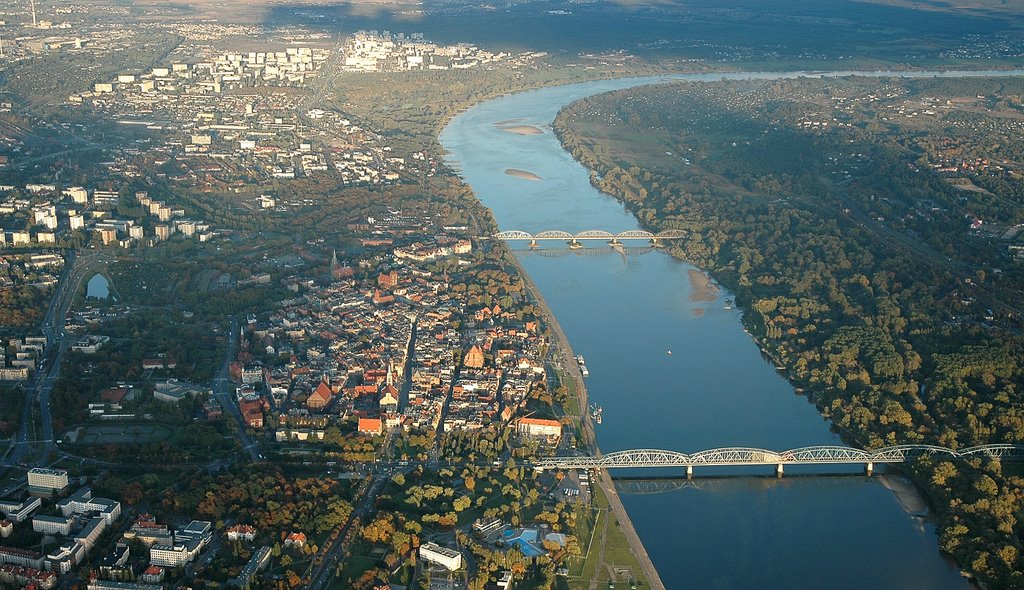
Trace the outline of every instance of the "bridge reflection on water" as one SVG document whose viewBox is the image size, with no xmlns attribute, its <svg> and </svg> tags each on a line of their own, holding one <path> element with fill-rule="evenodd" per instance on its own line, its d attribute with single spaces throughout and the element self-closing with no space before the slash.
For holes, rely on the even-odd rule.
<svg viewBox="0 0 1024 590">
<path fill-rule="evenodd" d="M 723 474 L 707 476 L 696 479 L 668 476 L 613 476 L 611 483 L 619 496 L 639 496 L 672 493 L 684 490 L 694 490 L 700 494 L 729 496 L 733 494 L 768 493 L 778 489 L 811 486 L 820 492 L 823 486 L 848 486 L 851 479 L 868 480 L 863 473 L 849 472 L 835 473 L 807 472 L 780 479 L 767 475 Z M 903 510 L 911 516 L 922 517 L 929 513 L 928 501 L 918 487 L 906 476 L 898 473 L 890 474 L 883 473 L 877 479 L 881 485 L 892 493 Z"/>
<path fill-rule="evenodd" d="M 711 493 L 732 491 L 740 484 L 747 488 L 769 489 L 783 485 L 790 485 L 791 480 L 812 479 L 829 479 L 866 478 L 863 471 L 843 473 L 804 473 L 791 475 L 785 479 L 780 479 L 768 474 L 748 474 L 706 475 L 699 478 L 692 478 L 668 476 L 664 477 L 648 476 L 611 476 L 616 492 L 622 495 L 646 495 L 668 493 L 686 489 L 690 489 Z"/>
<path fill-rule="evenodd" d="M 618 253 L 624 256 L 641 256 L 657 250 L 651 246 L 613 247 L 611 248 L 607 247 L 586 247 L 578 249 L 571 249 L 562 247 L 552 248 L 534 248 L 519 250 L 515 251 L 524 255 L 537 256 L 548 258 L 559 258 L 569 256 L 602 256 L 615 253 Z"/>
</svg>

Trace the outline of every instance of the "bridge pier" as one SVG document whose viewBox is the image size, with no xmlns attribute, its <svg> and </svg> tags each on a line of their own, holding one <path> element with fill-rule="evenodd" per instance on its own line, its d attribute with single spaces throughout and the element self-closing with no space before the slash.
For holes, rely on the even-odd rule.
<svg viewBox="0 0 1024 590">
<path fill-rule="evenodd" d="M 573 238 L 568 244 L 569 248 L 572 249 L 581 249 L 583 246 L 580 242 L 575 239 L 577 238 Z"/>
<path fill-rule="evenodd" d="M 873 462 L 869 461 L 866 465 L 866 474 L 869 478 L 873 473 Z"/>
<path fill-rule="evenodd" d="M 778 463 L 780 464 L 777 464 L 776 473 L 776 477 L 778 478 L 782 478 L 784 473 L 784 467 L 782 463 Z"/>
<path fill-rule="evenodd" d="M 623 246 L 622 245 L 622 244 L 618 239 L 613 237 L 608 243 L 613 247 Z"/>
<path fill-rule="evenodd" d="M 653 237 L 650 242 L 652 247 L 657 248 L 663 247 L 661 243 L 657 237 Z"/>
<path fill-rule="evenodd" d="M 693 466 L 691 465 L 687 465 L 686 470 L 686 477 L 688 480 L 693 478 Z"/>
<path fill-rule="evenodd" d="M 536 239 L 530 239 L 529 246 L 529 248 L 534 249 L 538 248 L 538 244 Z"/>
</svg>

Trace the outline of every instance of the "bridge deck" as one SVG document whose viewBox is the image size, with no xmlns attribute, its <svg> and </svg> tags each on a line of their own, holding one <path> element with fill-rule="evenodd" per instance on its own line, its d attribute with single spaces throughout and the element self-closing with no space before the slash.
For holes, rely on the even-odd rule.
<svg viewBox="0 0 1024 590">
<path fill-rule="evenodd" d="M 1024 445 L 992 444 L 958 450 L 930 445 L 900 445 L 869 451 L 844 446 L 823 446 L 807 447 L 783 451 L 739 447 L 712 449 L 691 454 L 657 449 L 639 449 L 613 452 L 599 457 L 592 456 L 560 457 L 538 460 L 534 465 L 534 469 L 587 469 L 676 467 L 689 468 L 700 466 L 731 466 L 825 464 L 866 464 L 901 463 L 924 456 L 950 461 L 983 458 L 1014 460 L 1024 460 Z"/>
</svg>

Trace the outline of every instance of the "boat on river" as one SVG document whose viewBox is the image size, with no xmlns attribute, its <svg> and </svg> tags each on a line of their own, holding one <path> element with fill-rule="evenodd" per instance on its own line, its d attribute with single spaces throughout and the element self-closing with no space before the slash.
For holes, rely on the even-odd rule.
<svg viewBox="0 0 1024 590">
<path fill-rule="evenodd" d="M 579 366 L 582 374 L 585 378 L 589 376 L 589 371 L 585 364 L 584 356 L 580 355 L 576 355 L 575 359 Z"/>
<path fill-rule="evenodd" d="M 602 417 L 603 413 L 603 408 L 596 404 L 591 404 L 590 409 L 590 414 L 592 418 L 596 424 L 601 424 L 603 419 Z"/>
</svg>

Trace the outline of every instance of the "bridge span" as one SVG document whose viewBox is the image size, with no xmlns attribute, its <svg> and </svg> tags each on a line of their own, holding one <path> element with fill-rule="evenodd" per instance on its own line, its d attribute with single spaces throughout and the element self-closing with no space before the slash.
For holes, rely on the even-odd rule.
<svg viewBox="0 0 1024 590">
<path fill-rule="evenodd" d="M 925 445 L 897 445 L 869 451 L 843 446 L 813 446 L 781 451 L 742 447 L 716 448 L 689 454 L 675 451 L 652 449 L 642 449 L 618 451 L 599 456 L 572 456 L 541 459 L 534 462 L 533 467 L 538 470 L 561 469 L 665 468 L 685 468 L 688 477 L 692 476 L 694 466 L 737 466 L 774 465 L 778 476 L 782 476 L 785 465 L 841 464 L 863 464 L 870 476 L 875 464 L 901 463 L 925 456 L 933 457 L 938 460 L 966 460 L 976 458 L 1005 460 L 1024 460 L 1024 445 L 1004 444 L 988 444 L 957 450 L 939 446 Z"/>
<path fill-rule="evenodd" d="M 613 233 L 605 230 L 588 230 L 576 233 L 572 233 L 562 230 L 548 230 L 533 234 L 519 230 L 501 231 L 488 238 L 509 241 L 528 241 L 531 248 L 537 247 L 539 241 L 564 241 L 573 249 L 582 247 L 581 241 L 596 240 L 605 241 L 614 246 L 620 246 L 623 241 L 638 240 L 646 240 L 655 246 L 660 246 L 662 241 L 685 238 L 686 234 L 683 230 L 668 230 L 657 233 L 653 233 L 645 230 L 629 230 L 617 233 Z"/>
</svg>

